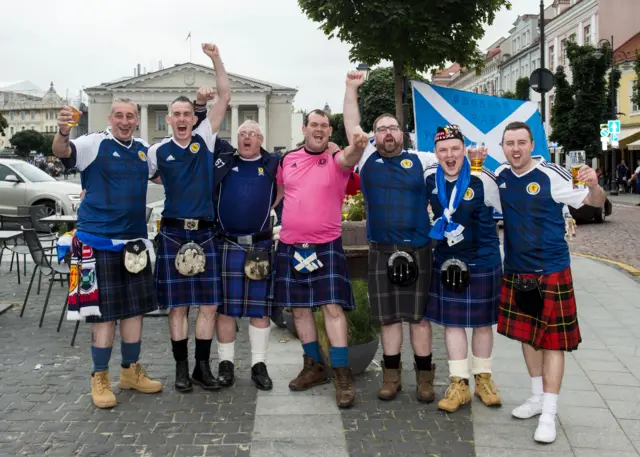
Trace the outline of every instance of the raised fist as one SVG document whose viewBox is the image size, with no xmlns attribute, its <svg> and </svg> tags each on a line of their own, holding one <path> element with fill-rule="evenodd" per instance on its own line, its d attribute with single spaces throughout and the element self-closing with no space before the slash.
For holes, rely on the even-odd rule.
<svg viewBox="0 0 640 457">
<path fill-rule="evenodd" d="M 357 88 L 362 85 L 365 81 L 365 73 L 357 70 L 352 70 L 347 73 L 346 84 L 349 87 L 353 87 Z"/>
<path fill-rule="evenodd" d="M 205 104 L 209 101 L 214 99 L 215 95 L 213 88 L 207 87 L 200 87 L 197 92 L 196 102 L 201 105 Z"/>
<path fill-rule="evenodd" d="M 367 147 L 368 141 L 369 139 L 367 135 L 362 129 L 358 129 L 353 133 L 352 142 L 353 146 L 358 150 L 363 150 Z"/>
<path fill-rule="evenodd" d="M 202 46 L 203 52 L 212 59 L 220 56 L 219 50 L 217 46 L 217 45 L 210 43 L 203 43 Z"/>
<path fill-rule="evenodd" d="M 74 113 L 71 107 L 64 105 L 58 114 L 57 119 L 57 123 L 60 130 L 65 134 L 71 130 L 69 123 L 74 121 Z"/>
</svg>

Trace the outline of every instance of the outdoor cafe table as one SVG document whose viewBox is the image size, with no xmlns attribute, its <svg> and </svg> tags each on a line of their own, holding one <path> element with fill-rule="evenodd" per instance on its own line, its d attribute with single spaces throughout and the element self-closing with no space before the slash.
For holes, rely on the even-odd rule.
<svg viewBox="0 0 640 457">
<path fill-rule="evenodd" d="M 74 228 L 77 222 L 77 215 L 53 215 L 39 219 L 38 221 L 52 224 L 59 223 L 68 223 L 68 229 L 71 230 Z"/>
<path fill-rule="evenodd" d="M 0 230 L 0 241 L 7 241 L 18 237 L 22 235 L 22 231 L 8 230 Z"/>
</svg>

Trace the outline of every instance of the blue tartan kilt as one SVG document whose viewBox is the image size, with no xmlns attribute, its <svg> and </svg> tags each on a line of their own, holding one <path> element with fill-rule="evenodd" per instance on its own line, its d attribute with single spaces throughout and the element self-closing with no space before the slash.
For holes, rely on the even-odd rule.
<svg viewBox="0 0 640 457">
<path fill-rule="evenodd" d="M 497 323 L 499 302 L 502 283 L 502 263 L 492 268 L 485 268 L 471 267 L 471 282 L 464 292 L 458 293 L 446 289 L 442 284 L 440 270 L 442 264 L 435 262 L 433 269 L 428 304 L 425 310 L 425 319 L 444 326 L 468 328 L 490 326 Z"/>
<path fill-rule="evenodd" d="M 157 250 L 155 272 L 155 281 L 159 306 L 163 308 L 172 308 L 184 306 L 217 305 L 221 304 L 221 290 L 218 261 L 216 247 L 215 233 L 213 229 L 189 230 L 163 226 L 156 238 L 158 246 Z M 206 259 L 205 271 L 193 276 L 185 276 L 180 274 L 176 268 L 175 263 L 176 255 L 182 244 L 190 241 L 195 242 L 203 248 Z"/>
<path fill-rule="evenodd" d="M 341 237 L 330 242 L 315 245 L 317 256 L 324 267 L 310 273 L 301 273 L 293 269 L 293 257 L 295 250 L 294 246 L 279 241 L 276 252 L 276 304 L 280 307 L 298 307 L 311 308 L 331 304 L 336 304 L 347 310 L 355 309 L 355 303 L 348 271 L 347 260 L 343 250 Z"/>
<path fill-rule="evenodd" d="M 137 274 L 133 274 L 126 270 L 123 260 L 123 251 L 114 251 L 93 249 L 94 256 L 96 261 L 96 279 L 98 288 L 99 304 L 101 316 L 88 316 L 85 322 L 94 323 L 109 322 L 139 316 L 158 309 L 153 282 L 151 264 L 149 260 L 146 268 Z"/>
<path fill-rule="evenodd" d="M 270 256 L 272 275 L 265 280 L 259 281 L 253 280 L 247 277 L 244 272 L 244 266 L 246 255 L 245 250 L 239 246 L 224 240 L 218 242 L 220 269 L 222 277 L 222 303 L 217 312 L 222 314 L 235 317 L 254 317 L 259 318 L 272 315 L 273 311 L 274 276 L 273 255 Z M 272 240 L 265 240 L 243 248 L 270 252 L 272 245 Z"/>
</svg>

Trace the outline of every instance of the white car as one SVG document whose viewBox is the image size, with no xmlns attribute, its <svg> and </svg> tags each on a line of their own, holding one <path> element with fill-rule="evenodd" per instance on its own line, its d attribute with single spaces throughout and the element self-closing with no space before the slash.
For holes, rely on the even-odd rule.
<svg viewBox="0 0 640 457">
<path fill-rule="evenodd" d="M 60 203 L 63 214 L 75 214 L 81 200 L 80 196 L 82 189 L 80 184 L 58 181 L 43 171 L 25 161 L 14 159 L 0 159 L 0 214 L 17 215 L 17 206 L 45 205 L 46 215 L 55 214 L 55 204 L 57 199 Z"/>
</svg>

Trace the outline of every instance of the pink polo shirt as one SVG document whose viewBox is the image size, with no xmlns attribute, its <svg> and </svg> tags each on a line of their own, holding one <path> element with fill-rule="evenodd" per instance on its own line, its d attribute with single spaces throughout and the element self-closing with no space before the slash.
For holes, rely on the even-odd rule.
<svg viewBox="0 0 640 457">
<path fill-rule="evenodd" d="M 284 198 L 280 238 L 283 243 L 290 244 L 303 243 L 322 244 L 335 240 L 341 236 L 342 205 L 351 170 L 342 170 L 335 159 L 342 151 L 333 156 L 326 152 L 318 154 L 310 153 L 302 147 L 286 154 L 277 174 L 277 183 L 284 186 Z"/>
</svg>

